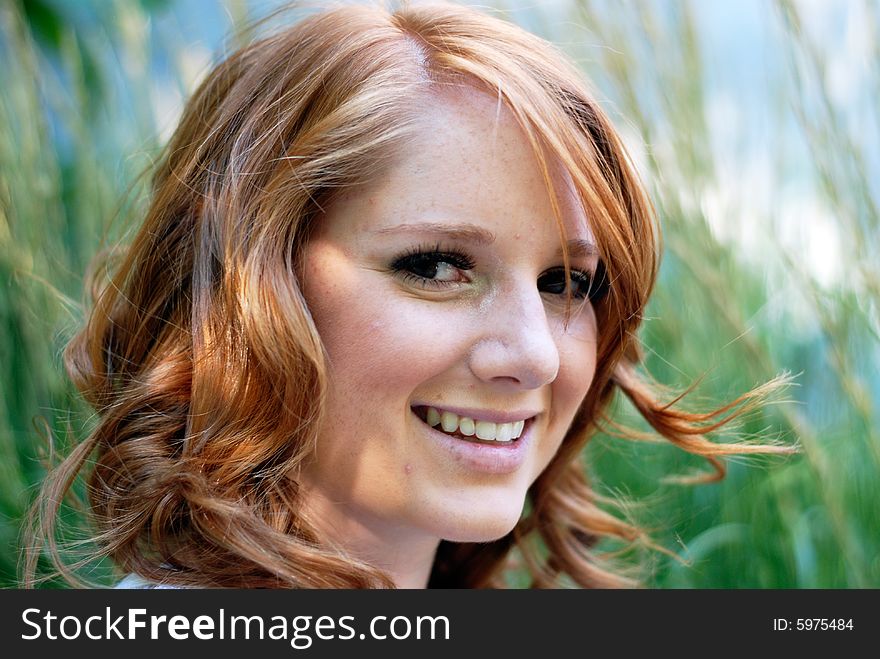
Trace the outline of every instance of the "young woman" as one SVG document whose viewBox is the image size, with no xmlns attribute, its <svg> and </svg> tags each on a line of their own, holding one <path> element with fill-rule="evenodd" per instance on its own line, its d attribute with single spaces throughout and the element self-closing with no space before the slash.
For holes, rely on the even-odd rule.
<svg viewBox="0 0 880 659">
<path fill-rule="evenodd" d="M 57 504 L 88 463 L 89 496 L 99 549 L 132 576 L 122 583 L 217 587 L 503 586 L 506 566 L 517 559 L 537 586 L 623 586 L 632 582 L 605 564 L 593 546 L 605 537 L 637 541 L 641 532 L 598 506 L 579 457 L 616 390 L 629 397 L 658 434 L 684 450 L 705 456 L 723 476 L 719 455 L 788 450 L 773 446 L 713 444 L 703 437 L 733 408 L 692 416 L 656 399 L 640 375 L 637 330 L 658 270 L 658 235 L 652 211 L 616 133 L 575 70 L 551 45 L 501 20 L 455 5 L 416 6 L 393 11 L 355 6 L 324 11 L 241 50 L 216 67 L 192 98 L 155 174 L 150 209 L 137 236 L 102 287 L 85 326 L 66 351 L 70 375 L 100 416 L 97 428 L 46 481 L 42 536 L 54 538 Z M 752 404 L 761 390 L 734 402 Z"/>
</svg>

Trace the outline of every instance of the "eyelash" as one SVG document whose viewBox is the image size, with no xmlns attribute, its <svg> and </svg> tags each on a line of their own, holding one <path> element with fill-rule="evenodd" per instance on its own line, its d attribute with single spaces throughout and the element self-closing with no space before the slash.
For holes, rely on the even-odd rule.
<svg viewBox="0 0 880 659">
<path fill-rule="evenodd" d="M 425 263 L 446 263 L 462 271 L 472 270 L 476 264 L 472 258 L 460 250 L 454 249 L 444 249 L 439 244 L 432 246 L 420 246 L 410 250 L 394 260 L 390 268 L 406 281 L 424 286 L 436 288 L 447 288 L 456 284 L 458 282 L 440 281 L 418 275 L 412 270 Z"/>
<path fill-rule="evenodd" d="M 424 287 L 443 289 L 455 285 L 460 282 L 438 280 L 422 276 L 413 271 L 426 264 L 446 263 L 459 270 L 464 271 L 472 270 L 476 264 L 470 256 L 457 249 L 444 249 L 440 244 L 432 246 L 419 246 L 394 259 L 390 269 L 406 281 Z M 574 269 L 570 270 L 570 279 L 573 292 L 572 297 L 578 299 L 588 299 L 594 303 L 599 301 L 607 294 L 609 286 L 603 265 L 600 260 L 594 274 Z M 559 274 L 561 280 L 564 275 L 564 268 L 556 267 L 548 270 L 540 275 L 539 282 L 550 274 Z M 580 289 L 586 289 L 585 293 L 579 294 Z M 555 294 L 564 296 L 564 291 Z"/>
</svg>

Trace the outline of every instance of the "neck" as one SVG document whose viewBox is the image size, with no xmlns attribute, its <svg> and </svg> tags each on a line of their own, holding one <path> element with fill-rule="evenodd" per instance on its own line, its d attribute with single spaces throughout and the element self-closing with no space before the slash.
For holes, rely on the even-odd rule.
<svg viewBox="0 0 880 659">
<path fill-rule="evenodd" d="M 440 539 L 381 519 L 340 502 L 332 501 L 317 490 L 302 492 L 304 507 L 302 514 L 324 540 L 333 546 L 340 547 L 348 554 L 385 572 L 397 588 L 408 589 L 419 589 L 427 587 Z"/>
<path fill-rule="evenodd" d="M 406 589 L 423 589 L 427 587 L 439 541 L 435 540 L 428 542 L 395 543 L 393 547 L 388 548 L 384 561 L 374 556 L 373 560 L 365 559 L 370 563 L 379 567 L 389 575 L 397 588 Z"/>
</svg>

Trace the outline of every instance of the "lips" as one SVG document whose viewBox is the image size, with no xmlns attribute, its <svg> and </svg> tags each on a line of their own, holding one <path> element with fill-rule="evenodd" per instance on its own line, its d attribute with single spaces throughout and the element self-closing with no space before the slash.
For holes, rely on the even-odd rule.
<svg viewBox="0 0 880 659">
<path fill-rule="evenodd" d="M 451 461 L 467 471 L 496 476 L 505 477 L 519 471 L 532 453 L 535 440 L 535 416 L 523 421 L 524 429 L 519 439 L 506 441 L 482 440 L 475 436 L 466 436 L 457 431 L 450 433 L 444 432 L 440 426 L 432 427 L 427 421 L 427 406 L 417 406 L 410 409 L 421 427 L 432 451 L 436 451 L 437 458 L 441 464 Z"/>
</svg>

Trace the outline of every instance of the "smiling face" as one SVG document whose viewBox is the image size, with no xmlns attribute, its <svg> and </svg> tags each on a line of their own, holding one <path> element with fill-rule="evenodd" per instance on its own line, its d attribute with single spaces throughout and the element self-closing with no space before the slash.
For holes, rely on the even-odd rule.
<svg viewBox="0 0 880 659">
<path fill-rule="evenodd" d="M 298 477 L 311 519 L 340 542 L 365 534 L 388 540 L 419 537 L 429 540 L 488 541 L 509 533 L 521 515 L 527 490 L 553 457 L 591 383 L 596 365 L 596 319 L 586 290 L 597 262 L 587 221 L 572 192 L 561 197 L 561 208 L 571 251 L 573 301 L 570 321 L 565 325 L 565 282 L 560 238 L 546 186 L 531 148 L 512 116 L 489 97 L 474 91 L 445 95 L 426 110 L 414 137 L 391 168 L 371 184 L 343 193 L 321 216 L 304 253 L 301 270 L 303 293 L 329 357 L 330 386 L 325 420 L 320 429 L 315 456 Z"/>
</svg>

